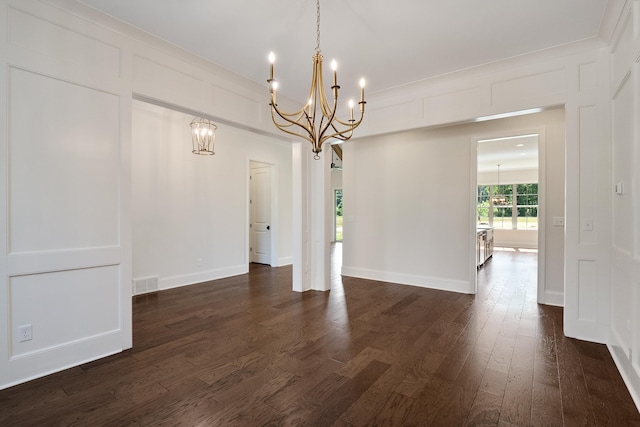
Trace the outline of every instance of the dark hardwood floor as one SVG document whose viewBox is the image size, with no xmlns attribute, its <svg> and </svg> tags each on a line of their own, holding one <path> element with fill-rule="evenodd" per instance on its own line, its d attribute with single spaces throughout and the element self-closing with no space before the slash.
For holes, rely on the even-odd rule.
<svg viewBox="0 0 640 427">
<path fill-rule="evenodd" d="M 291 269 L 252 265 L 250 274 L 137 297 L 133 300 L 134 346 L 132 350 L 0 391 L 0 426 L 76 425 L 81 426 L 167 425 L 172 426 L 253 425 L 373 426 L 392 425 L 449 426 L 472 425 L 494 426 L 559 425 L 611 426 L 640 425 L 640 416 L 605 346 L 566 338 L 562 334 L 562 308 L 536 305 L 536 253 L 498 251 L 479 273 L 479 293 L 474 296 L 343 277 L 334 270 L 332 291 L 299 293 L 291 292 Z"/>
</svg>

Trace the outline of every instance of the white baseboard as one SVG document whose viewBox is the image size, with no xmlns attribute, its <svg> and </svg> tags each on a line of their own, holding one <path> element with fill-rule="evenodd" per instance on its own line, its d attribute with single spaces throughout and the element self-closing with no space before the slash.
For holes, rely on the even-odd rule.
<svg viewBox="0 0 640 427">
<path fill-rule="evenodd" d="M 544 291 L 543 297 L 544 299 L 543 304 L 548 305 L 555 306 L 564 307 L 564 293 L 555 291 Z"/>
<path fill-rule="evenodd" d="M 423 276 L 375 270 L 365 269 L 354 267 L 342 266 L 342 275 L 346 276 L 393 283 L 454 292 L 469 294 L 473 292 L 473 286 L 467 281 L 463 281 Z"/>
<path fill-rule="evenodd" d="M 246 265 L 239 265 L 235 266 L 219 269 L 181 275 L 166 277 L 159 278 L 159 289 L 164 290 L 199 283 L 244 274 L 248 272 Z"/>
<path fill-rule="evenodd" d="M 525 249 L 538 249 L 538 245 L 534 243 L 528 242 L 506 241 L 499 241 L 494 239 L 494 247 L 520 248 Z"/>
<path fill-rule="evenodd" d="M 283 257 L 278 259 L 277 261 L 277 265 L 273 266 L 275 267 L 279 267 L 293 264 L 293 257 L 291 256 L 287 257 Z"/>
<path fill-rule="evenodd" d="M 636 369 L 627 355 L 623 348 L 615 345 L 607 344 L 607 347 L 622 378 L 638 410 L 640 411 L 640 376 Z"/>
</svg>

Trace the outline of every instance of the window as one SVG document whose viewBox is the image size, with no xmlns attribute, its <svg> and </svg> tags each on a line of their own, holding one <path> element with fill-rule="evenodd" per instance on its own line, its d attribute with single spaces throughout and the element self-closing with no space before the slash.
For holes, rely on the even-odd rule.
<svg viewBox="0 0 640 427">
<path fill-rule="evenodd" d="M 477 224 L 490 226 L 499 229 L 538 230 L 538 183 L 533 184 L 493 185 L 479 185 L 477 196 Z"/>
<path fill-rule="evenodd" d="M 490 206 L 489 204 L 490 190 L 491 190 L 490 186 L 484 185 L 478 185 L 477 204 L 477 225 L 490 225 L 489 210 Z"/>
<path fill-rule="evenodd" d="M 517 229 L 538 229 L 538 183 L 533 184 L 518 184 L 514 186 L 517 192 Z"/>
<path fill-rule="evenodd" d="M 498 229 L 511 229 L 513 221 L 512 215 L 513 213 L 513 185 L 497 185 L 493 187 L 493 197 L 491 201 L 493 202 L 493 220 L 492 227 Z"/>
</svg>

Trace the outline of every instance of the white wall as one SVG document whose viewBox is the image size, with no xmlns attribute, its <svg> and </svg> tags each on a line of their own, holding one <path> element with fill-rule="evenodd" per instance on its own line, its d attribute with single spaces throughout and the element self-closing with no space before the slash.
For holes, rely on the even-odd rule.
<svg viewBox="0 0 640 427">
<path fill-rule="evenodd" d="M 332 169 L 331 172 L 331 182 L 332 190 L 341 189 L 342 187 L 342 169 Z"/>
<path fill-rule="evenodd" d="M 276 215 L 272 222 L 272 235 L 275 241 L 277 265 L 291 264 L 292 233 L 291 147 L 289 143 L 222 124 L 218 124 L 214 156 L 200 156 L 192 154 L 189 123 L 193 116 L 134 100 L 132 148 L 133 278 L 159 277 L 159 288 L 163 289 L 245 273 L 248 269 L 248 194 L 249 160 L 256 160 L 273 165 L 276 185 L 272 192 Z"/>
<path fill-rule="evenodd" d="M 83 30 L 83 23 L 72 19 L 63 26 L 56 24 L 57 12 L 36 2 L 9 3 L 3 0 L 0 4 L 0 21 L 4 30 L 0 36 L 0 165 L 0 323 L 0 388 L 120 351 L 131 346 L 130 177 L 126 166 L 130 160 L 130 106 L 127 86 L 118 79 L 121 63 L 118 48 L 99 40 L 106 32 L 98 27 L 90 38 Z M 30 325 L 33 339 L 21 342 L 17 336 L 18 327 Z"/>
<path fill-rule="evenodd" d="M 275 164 L 278 186 L 278 264 L 292 262 L 291 148 L 278 142 L 282 137 L 265 137 L 273 130 L 268 113 L 268 94 L 265 88 L 73 1 L 0 0 L 0 20 L 5 31 L 0 32 L 0 129 L 0 163 L 0 283 L 0 355 L 0 389 L 132 347 L 131 301 L 134 258 L 137 276 L 160 275 L 162 286 L 168 287 L 246 271 L 248 168 L 250 159 Z M 132 100 L 134 96 L 176 106 L 180 111 L 199 111 L 221 122 L 217 155 L 207 165 L 192 157 L 182 119 L 136 110 L 138 128 L 132 130 Z M 32 325 L 32 340 L 18 342 L 18 327 Z M 199 221 L 208 221 L 209 229 L 191 227 Z M 193 267 L 196 257 L 203 258 L 202 269 Z M 202 219 L 194 209 L 203 209 L 209 214 Z M 198 191 L 209 192 L 205 198 L 194 197 Z M 132 173 L 137 190 L 132 195 Z M 165 238 L 178 239 L 169 245 Z M 227 223 L 220 227 L 215 218 Z M 213 186 L 206 179 L 215 178 Z"/>
<path fill-rule="evenodd" d="M 499 136 L 509 131 L 539 130 L 547 148 L 540 152 L 546 162 L 547 184 L 545 207 L 547 218 L 564 215 L 564 111 L 560 109 L 531 115 L 499 120 L 431 129 L 423 129 L 361 139 L 345 145 L 343 181 L 344 194 L 345 242 L 343 249 L 343 274 L 348 275 L 470 293 L 474 292 L 474 279 L 469 273 L 473 261 L 469 248 L 475 238 L 475 230 L 469 226 L 475 192 L 471 193 L 472 167 L 477 160 L 469 142 L 481 138 Z M 542 291 L 550 296 L 548 303 L 561 304 L 563 289 L 563 229 L 552 226 L 552 220 L 541 221 L 548 242 L 543 263 L 546 267 L 546 287 Z"/>
<path fill-rule="evenodd" d="M 640 212 L 640 96 L 640 6 L 637 2 L 627 2 L 611 46 L 611 73 L 612 137 L 611 185 L 607 190 L 612 206 L 612 238 L 611 253 L 612 267 L 609 273 L 611 277 L 611 314 L 609 347 L 619 369 L 629 388 L 637 406 L 640 406 L 640 292 Z M 623 193 L 615 194 L 616 183 L 622 183 Z"/>
<path fill-rule="evenodd" d="M 538 176 L 538 168 L 534 169 L 525 169 L 501 171 L 500 176 L 500 183 L 503 184 L 532 183 L 537 183 L 539 179 Z M 477 177 L 478 185 L 494 185 L 498 184 L 498 172 L 478 172 Z"/>
<path fill-rule="evenodd" d="M 565 263 L 564 288 L 564 331 L 568 336 L 605 343 L 609 334 L 610 299 L 611 187 L 610 161 L 611 157 L 610 120 L 610 105 L 606 98 L 609 92 L 609 51 L 602 39 L 595 38 L 576 43 L 417 82 L 385 91 L 370 94 L 368 101 L 368 114 L 358 130 L 358 138 L 422 128 L 432 128 L 459 123 L 465 123 L 506 113 L 564 106 L 566 124 L 563 133 L 566 141 L 565 186 L 566 191 L 564 255 Z M 618 19 L 620 1 L 610 1 L 601 30 L 603 39 L 608 40 Z M 583 226 L 584 222 L 595 225 L 592 229 Z M 561 303 L 557 294 L 553 304 Z M 349 171 L 345 163 L 345 175 Z"/>
<path fill-rule="evenodd" d="M 470 291 L 467 256 L 471 235 L 468 224 L 470 189 L 470 157 L 468 136 L 458 132 L 453 127 L 431 130 L 419 130 L 361 139 L 344 145 L 344 168 L 343 173 L 344 215 L 343 275 L 466 292 Z M 440 204 L 447 209 L 435 208 Z"/>
</svg>

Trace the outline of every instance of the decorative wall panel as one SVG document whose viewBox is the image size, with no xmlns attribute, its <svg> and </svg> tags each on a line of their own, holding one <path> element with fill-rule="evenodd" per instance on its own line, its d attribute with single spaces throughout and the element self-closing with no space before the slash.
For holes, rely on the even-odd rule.
<svg viewBox="0 0 640 427">
<path fill-rule="evenodd" d="M 107 266 L 103 267 L 11 277 L 10 281 L 11 329 L 15 331 L 20 325 L 32 325 L 32 340 L 20 343 L 16 334 L 12 336 L 10 357 L 23 356 L 27 354 L 62 346 L 99 335 L 116 331 L 120 328 L 119 315 L 119 266 Z M 53 306 L 51 301 L 59 301 Z"/>
<path fill-rule="evenodd" d="M 622 183 L 623 189 L 623 194 L 613 194 L 613 188 L 611 192 L 613 201 L 612 223 L 613 229 L 613 247 L 631 255 L 632 250 L 633 238 L 632 228 L 634 224 L 632 216 L 632 196 L 631 192 L 634 170 L 638 166 L 633 164 L 634 128 L 635 124 L 634 115 L 633 79 L 628 78 L 623 81 L 622 85 L 615 95 L 612 101 L 612 119 L 613 123 L 612 136 L 612 178 L 614 183 Z"/>
<path fill-rule="evenodd" d="M 415 101 L 409 101 L 371 109 L 368 113 L 370 126 L 370 130 L 388 129 L 391 127 L 397 127 L 401 128 L 408 123 L 414 123 L 420 118 L 417 112 L 419 111 Z"/>
<path fill-rule="evenodd" d="M 262 105 L 256 101 L 239 94 L 218 86 L 213 85 L 211 89 L 211 106 L 212 114 L 225 117 L 231 120 L 248 125 L 258 126 L 261 116 L 261 107 L 264 107 L 264 112 L 267 117 L 269 116 L 269 108 L 267 104 Z M 267 93 L 267 89 L 265 85 L 265 97 Z"/>
<path fill-rule="evenodd" d="M 9 76 L 9 91 L 11 118 L 9 129 L 9 199 L 10 203 L 9 232 L 9 253 L 31 252 L 111 246 L 119 245 L 119 158 L 119 100 L 118 96 L 19 69 L 11 69 Z"/>
<path fill-rule="evenodd" d="M 581 93 L 588 92 L 596 88 L 597 82 L 597 67 L 595 62 L 588 63 L 582 64 L 579 67 L 579 90 Z"/>
<path fill-rule="evenodd" d="M 550 97 L 553 98 L 557 97 L 560 102 L 564 98 L 558 95 L 564 94 L 567 90 L 566 78 L 564 69 L 553 70 L 525 76 L 510 80 L 494 82 L 491 86 L 492 105 L 495 107 L 510 107 L 519 103 L 517 102 L 526 100 L 529 108 L 536 105 L 536 100 L 543 100 L 547 102 Z"/>
<path fill-rule="evenodd" d="M 633 22 L 631 10 L 630 8 L 621 18 L 618 31 L 618 38 L 614 43 L 611 50 L 611 79 L 614 87 L 618 87 L 622 81 L 629 72 L 629 66 L 633 58 Z"/>
<path fill-rule="evenodd" d="M 578 319 L 581 321 L 591 321 L 595 322 L 596 304 L 597 306 L 596 295 L 597 264 L 595 261 L 587 260 L 580 260 L 578 270 Z"/>
<path fill-rule="evenodd" d="M 438 124 L 448 120 L 464 120 L 477 117 L 481 114 L 483 103 L 482 91 L 480 87 L 466 89 L 425 98 L 423 102 L 424 106 L 424 118 L 427 124 Z M 455 117 L 451 117 L 451 112 L 454 112 Z"/>
<path fill-rule="evenodd" d="M 597 140 L 597 131 L 595 127 L 597 124 L 597 108 L 594 106 L 584 106 L 578 108 L 578 115 L 579 137 L 580 142 L 579 157 L 580 190 L 579 193 L 580 216 L 579 233 L 580 244 L 594 244 L 596 241 L 596 231 L 598 225 L 594 223 L 595 219 L 596 205 L 596 181 L 597 177 L 595 173 L 597 161 L 597 152 L 596 148 Z M 590 221 L 591 221 L 591 227 L 582 227 Z"/>
<path fill-rule="evenodd" d="M 161 100 L 185 107 L 197 110 L 203 110 L 203 104 L 205 89 L 202 80 L 186 73 L 175 69 L 168 66 L 140 56 L 135 56 L 133 62 L 133 92 L 139 94 Z"/>
<path fill-rule="evenodd" d="M 98 74 L 107 78 L 118 78 L 120 71 L 120 49 L 113 46 L 18 10 L 9 8 L 9 17 L 8 39 L 10 44 L 16 47 L 37 53 L 56 60 L 65 62 L 73 67 L 83 69 L 93 74 Z M 51 42 L 56 39 L 56 43 Z"/>
</svg>

